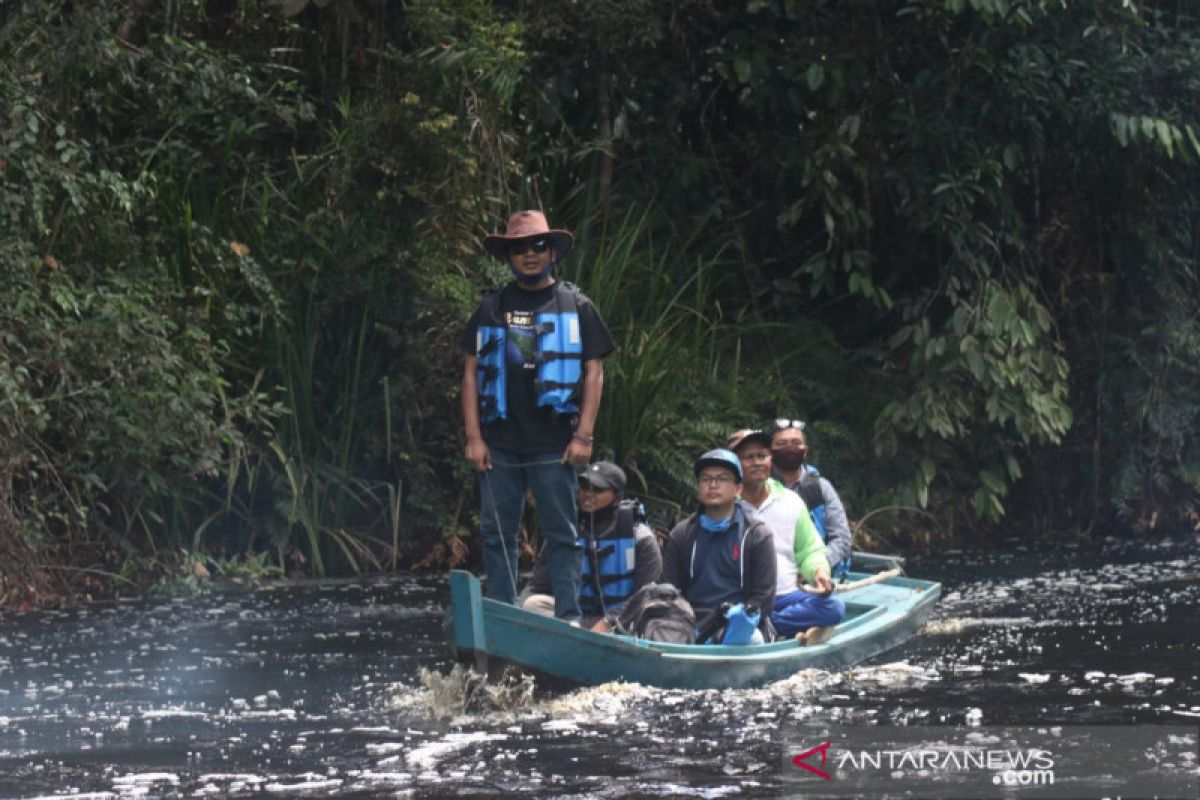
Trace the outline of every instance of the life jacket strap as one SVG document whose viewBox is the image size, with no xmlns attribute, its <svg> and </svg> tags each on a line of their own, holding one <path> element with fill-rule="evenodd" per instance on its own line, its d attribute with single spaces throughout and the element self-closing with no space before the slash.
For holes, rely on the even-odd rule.
<svg viewBox="0 0 1200 800">
<path fill-rule="evenodd" d="M 575 383 L 566 383 L 546 380 L 548 381 L 535 381 L 535 385 L 536 391 L 540 394 L 545 391 L 560 389 L 576 389 L 578 385 Z"/>
<path fill-rule="evenodd" d="M 542 363 L 556 360 L 579 359 L 579 353 L 564 352 L 558 351 L 541 351 L 535 355 L 534 359 L 536 363 Z"/>
</svg>

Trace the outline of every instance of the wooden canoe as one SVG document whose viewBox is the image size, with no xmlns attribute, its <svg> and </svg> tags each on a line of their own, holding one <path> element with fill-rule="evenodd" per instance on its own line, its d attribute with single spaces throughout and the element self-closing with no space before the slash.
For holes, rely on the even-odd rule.
<svg viewBox="0 0 1200 800">
<path fill-rule="evenodd" d="M 793 640 L 745 646 L 663 644 L 620 635 L 596 633 L 483 597 L 479 580 L 469 572 L 455 570 L 450 574 L 451 604 L 445 621 L 448 635 L 460 658 L 484 667 L 493 662 L 509 663 L 574 684 L 595 685 L 616 680 L 663 688 L 714 689 L 755 687 L 774 682 L 807 668 L 832 670 L 844 668 L 882 653 L 911 637 L 928 616 L 941 591 L 939 583 L 894 576 L 838 594 L 846 602 L 847 616 L 827 642 L 806 647 Z M 872 576 L 851 572 L 849 581 L 864 581 Z"/>
</svg>

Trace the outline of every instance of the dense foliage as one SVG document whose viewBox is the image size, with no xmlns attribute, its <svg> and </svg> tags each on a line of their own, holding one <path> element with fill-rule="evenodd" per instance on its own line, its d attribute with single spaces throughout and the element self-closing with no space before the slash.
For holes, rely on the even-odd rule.
<svg viewBox="0 0 1200 800">
<path fill-rule="evenodd" d="M 477 506 L 460 449 L 457 333 L 482 288 L 505 278 L 478 245 L 512 208 L 538 206 L 579 237 L 565 270 L 604 311 L 621 348 L 610 361 L 598 435 L 601 451 L 629 467 L 636 492 L 669 507 L 687 502 L 690 456 L 733 428 L 783 415 L 809 419 L 817 463 L 834 478 L 867 533 L 903 528 L 912 540 L 1004 529 L 1177 530 L 1200 523 L 1200 287 L 1199 283 L 1200 23 L 1186 4 L 1121 0 L 950 0 L 525 3 L 413 0 L 120 1 L 25 0 L 0 10 L 0 554 L 4 596 L 80 588 L 45 577 L 175 570 L 363 571 L 464 558 Z"/>
</svg>

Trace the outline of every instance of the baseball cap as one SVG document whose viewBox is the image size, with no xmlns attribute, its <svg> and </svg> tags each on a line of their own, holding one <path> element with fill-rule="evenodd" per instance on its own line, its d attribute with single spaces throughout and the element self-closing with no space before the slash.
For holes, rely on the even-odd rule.
<svg viewBox="0 0 1200 800">
<path fill-rule="evenodd" d="M 770 450 L 772 443 L 772 437 L 761 430 L 753 429 L 742 429 L 730 435 L 725 446 L 730 450 L 736 452 L 741 445 L 752 442 L 756 442 Z"/>
<path fill-rule="evenodd" d="M 706 452 L 694 461 L 694 474 L 698 476 L 703 468 L 707 466 L 720 466 L 731 470 L 740 483 L 743 479 L 741 463 L 737 455 L 728 449 L 718 448 Z"/>
<path fill-rule="evenodd" d="M 610 489 L 619 494 L 623 493 L 626 486 L 626 475 L 620 467 L 608 461 L 599 461 L 589 465 L 580 473 L 578 480 L 589 484 L 593 488 L 602 490 Z"/>
</svg>

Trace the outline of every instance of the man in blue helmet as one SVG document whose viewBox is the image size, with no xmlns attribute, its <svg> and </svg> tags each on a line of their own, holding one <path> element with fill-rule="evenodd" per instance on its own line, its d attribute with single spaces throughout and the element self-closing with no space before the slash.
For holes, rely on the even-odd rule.
<svg viewBox="0 0 1200 800">
<path fill-rule="evenodd" d="M 776 588 L 776 559 L 773 534 L 767 526 L 751 514 L 738 499 L 742 485 L 742 466 L 737 456 L 729 450 L 715 449 L 705 453 L 693 463 L 700 508 L 677 525 L 669 535 L 663 556 L 662 582 L 673 584 L 692 605 L 701 624 L 725 604 L 740 604 L 761 611 L 760 631 L 767 638 L 771 637 L 769 614 L 774 607 Z"/>
<path fill-rule="evenodd" d="M 516 602 L 518 531 L 527 492 L 532 492 L 545 542 L 556 617 L 576 624 L 580 618 L 581 555 L 576 532 L 576 473 L 591 460 L 594 428 L 603 387 L 603 360 L 614 348 L 612 337 L 591 301 L 570 283 L 555 279 L 554 266 L 568 255 L 574 239 L 567 230 L 551 229 L 540 211 L 520 211 L 509 217 L 506 233 L 488 235 L 483 244 L 489 254 L 506 262 L 515 279 L 496 291 L 487 292 L 462 334 L 460 344 L 466 354 L 462 383 L 461 402 L 466 442 L 464 455 L 478 473 L 481 498 L 480 524 L 488 597 L 511 604 Z"/>
</svg>

